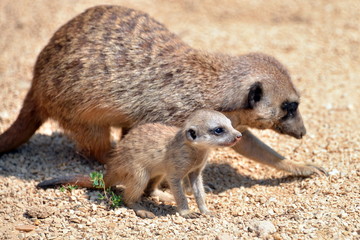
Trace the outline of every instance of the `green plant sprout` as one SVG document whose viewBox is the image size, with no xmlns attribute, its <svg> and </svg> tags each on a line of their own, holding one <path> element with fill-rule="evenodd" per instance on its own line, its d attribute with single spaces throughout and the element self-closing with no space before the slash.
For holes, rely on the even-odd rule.
<svg viewBox="0 0 360 240">
<path fill-rule="evenodd" d="M 105 183 L 103 179 L 103 174 L 99 172 L 93 172 L 89 174 L 94 187 L 99 189 L 102 188 L 103 190 L 103 194 L 99 193 L 98 198 L 100 199 L 98 200 L 103 200 L 107 201 L 110 205 L 111 208 L 115 208 L 121 206 L 122 204 L 122 200 L 121 196 L 116 194 L 112 191 L 110 187 L 106 189 L 105 187 Z"/>
<path fill-rule="evenodd" d="M 68 192 L 72 192 L 71 191 L 76 189 L 79 187 L 71 185 L 66 185 L 68 186 L 62 186 L 58 189 L 62 192 L 65 192 L 67 190 Z"/>
</svg>

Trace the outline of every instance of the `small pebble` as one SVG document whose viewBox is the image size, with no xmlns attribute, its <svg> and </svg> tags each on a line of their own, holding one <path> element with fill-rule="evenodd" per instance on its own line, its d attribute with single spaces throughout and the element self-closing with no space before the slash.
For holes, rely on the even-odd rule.
<svg viewBox="0 0 360 240">
<path fill-rule="evenodd" d="M 52 208 L 47 206 L 34 206 L 36 207 L 32 207 L 28 209 L 27 208 L 26 214 L 31 217 L 33 218 L 44 219 L 50 216 L 51 215 L 55 212 L 55 209 Z"/>
<path fill-rule="evenodd" d="M 29 232 L 34 230 L 35 228 L 36 230 L 36 226 L 32 225 L 19 225 L 14 228 L 19 231 Z"/>
<path fill-rule="evenodd" d="M 334 169 L 331 171 L 327 173 L 332 176 L 335 175 L 337 175 L 341 172 L 336 169 Z"/>
<path fill-rule="evenodd" d="M 268 236 L 268 235 L 276 232 L 276 229 L 272 222 L 268 221 L 254 221 L 250 224 L 249 229 L 251 231 L 252 231 L 256 232 L 258 236 L 264 237 Z"/>
<path fill-rule="evenodd" d="M 230 235 L 226 233 L 221 233 L 223 234 L 219 234 L 218 237 L 217 235 L 215 239 L 218 240 L 232 240 L 235 238 Z"/>
</svg>

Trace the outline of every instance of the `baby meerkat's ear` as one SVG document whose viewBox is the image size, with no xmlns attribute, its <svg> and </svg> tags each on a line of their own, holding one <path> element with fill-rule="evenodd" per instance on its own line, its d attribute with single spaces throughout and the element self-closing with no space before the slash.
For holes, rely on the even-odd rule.
<svg viewBox="0 0 360 240">
<path fill-rule="evenodd" d="M 190 127 L 190 128 L 186 130 L 186 136 L 187 140 L 192 141 L 194 141 L 197 137 L 197 133 L 195 128 L 194 127 Z"/>
</svg>

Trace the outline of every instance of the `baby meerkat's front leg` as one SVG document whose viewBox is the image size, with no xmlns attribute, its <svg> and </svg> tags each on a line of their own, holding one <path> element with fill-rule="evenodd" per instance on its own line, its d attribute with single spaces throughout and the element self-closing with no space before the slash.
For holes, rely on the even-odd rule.
<svg viewBox="0 0 360 240">
<path fill-rule="evenodd" d="M 193 192 L 190 182 L 188 174 L 187 176 L 183 178 L 182 182 L 183 190 L 185 193 L 185 194 L 189 195 L 193 194 Z"/>
<path fill-rule="evenodd" d="M 206 205 L 205 198 L 206 196 L 202 179 L 201 170 L 201 168 L 190 173 L 189 173 L 188 177 L 189 176 L 190 183 L 193 190 L 193 193 L 198 206 L 201 213 L 205 214 L 209 214 L 211 213 L 208 209 Z"/>
<path fill-rule="evenodd" d="M 182 179 L 177 177 L 173 177 L 167 180 L 170 186 L 170 188 L 175 199 L 179 213 L 182 216 L 186 218 L 195 218 L 199 216 L 199 214 L 191 211 L 189 208 L 187 199 L 183 191 L 183 190 L 181 182 Z"/>
</svg>

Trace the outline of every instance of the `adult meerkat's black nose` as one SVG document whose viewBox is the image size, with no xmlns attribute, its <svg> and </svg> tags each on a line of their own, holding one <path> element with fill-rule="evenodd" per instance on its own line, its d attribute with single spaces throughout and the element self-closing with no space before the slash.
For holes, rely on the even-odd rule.
<svg viewBox="0 0 360 240">
<path fill-rule="evenodd" d="M 299 134 L 294 134 L 293 136 L 298 139 L 302 139 L 305 134 L 306 136 L 306 129 L 305 128 L 298 133 Z"/>
<path fill-rule="evenodd" d="M 302 139 L 301 138 L 306 135 L 306 129 L 304 125 L 300 128 L 300 129 L 297 135 L 298 136 L 294 136 L 298 139 Z"/>
<path fill-rule="evenodd" d="M 299 139 L 303 139 L 301 138 L 306 135 L 306 128 L 303 126 L 301 130 L 300 129 Z"/>
</svg>

